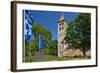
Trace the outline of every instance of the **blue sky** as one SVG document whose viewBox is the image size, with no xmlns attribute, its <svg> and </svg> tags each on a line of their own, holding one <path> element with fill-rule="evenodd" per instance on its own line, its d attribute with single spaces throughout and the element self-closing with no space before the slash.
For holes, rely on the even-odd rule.
<svg viewBox="0 0 100 73">
<path fill-rule="evenodd" d="M 52 35 L 52 40 L 57 39 L 57 21 L 60 19 L 61 15 L 64 15 L 65 18 L 68 22 L 69 23 L 75 18 L 79 15 L 79 13 L 71 12 L 62 12 L 48 11 L 40 11 L 28 10 L 33 18 L 34 20 L 34 22 L 38 23 L 44 26 L 44 28 L 49 29 L 51 31 Z"/>
</svg>

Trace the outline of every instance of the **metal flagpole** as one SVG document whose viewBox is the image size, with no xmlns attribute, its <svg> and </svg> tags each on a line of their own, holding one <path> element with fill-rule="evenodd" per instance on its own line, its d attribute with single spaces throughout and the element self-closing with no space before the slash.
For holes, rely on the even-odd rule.
<svg viewBox="0 0 100 73">
<path fill-rule="evenodd" d="M 24 63 L 25 61 L 25 35 L 24 38 L 24 53 L 23 55 L 24 59 Z M 24 30 L 25 28 L 25 9 L 24 11 Z"/>
</svg>

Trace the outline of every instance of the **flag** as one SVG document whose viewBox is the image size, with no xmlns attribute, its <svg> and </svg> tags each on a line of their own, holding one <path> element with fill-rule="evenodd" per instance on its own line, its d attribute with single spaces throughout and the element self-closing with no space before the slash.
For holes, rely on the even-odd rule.
<svg viewBox="0 0 100 73">
<path fill-rule="evenodd" d="M 39 35 L 39 49 L 45 48 L 44 47 L 44 45 L 43 40 L 41 35 Z"/>
<path fill-rule="evenodd" d="M 24 21 L 25 29 L 25 33 L 24 31 L 25 39 L 25 40 L 29 40 L 32 34 L 32 23 L 33 25 L 32 17 L 29 11 L 28 10 L 24 10 L 24 17 L 25 23 Z"/>
</svg>

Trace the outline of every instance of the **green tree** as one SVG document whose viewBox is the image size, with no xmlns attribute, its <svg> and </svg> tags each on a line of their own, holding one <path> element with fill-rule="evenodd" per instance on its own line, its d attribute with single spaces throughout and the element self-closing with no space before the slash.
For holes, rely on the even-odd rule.
<svg viewBox="0 0 100 73">
<path fill-rule="evenodd" d="M 25 55 L 23 56 L 27 56 L 28 54 L 29 42 L 27 41 L 25 41 Z M 23 53 L 24 53 L 24 52 L 23 51 Z"/>
<path fill-rule="evenodd" d="M 50 31 L 45 29 L 42 35 L 45 47 L 49 47 L 48 46 L 52 38 L 52 35 Z"/>
<path fill-rule="evenodd" d="M 39 36 L 40 33 L 43 34 L 45 29 L 44 28 L 41 24 L 34 23 L 32 27 L 32 31 L 34 35 L 34 39 L 37 40 Z"/>
<path fill-rule="evenodd" d="M 25 42 L 25 46 L 27 54 L 28 55 L 30 55 L 30 53 L 34 55 L 36 51 L 37 53 L 39 49 L 39 35 L 40 33 L 43 39 L 44 44 L 44 48 L 42 50 L 44 54 L 49 55 L 54 55 L 52 56 L 56 55 L 55 56 L 57 55 L 57 40 L 52 40 L 52 35 L 50 31 L 51 30 L 49 30 L 45 28 L 40 24 L 34 23 L 32 27 L 32 31 L 34 36 L 34 40 L 30 41 L 26 42 L 28 41 Z"/>
<path fill-rule="evenodd" d="M 40 24 L 34 23 L 32 27 L 32 31 L 34 35 L 34 40 L 33 40 L 34 42 L 35 40 L 34 44 L 35 45 L 31 47 L 33 47 L 38 45 L 38 47 L 35 48 L 39 48 L 39 40 L 39 34 L 41 34 L 43 41 L 44 45 L 44 49 L 47 48 L 48 48 L 48 44 L 49 44 L 52 38 L 52 34 L 51 34 L 50 30 L 49 30 L 45 28 Z M 36 43 L 35 42 L 38 42 L 36 45 Z"/>
<path fill-rule="evenodd" d="M 48 45 L 48 47 L 45 47 L 43 50 L 44 54 L 53 56 L 57 56 L 57 40 L 51 40 Z"/>
<path fill-rule="evenodd" d="M 44 29 L 42 25 L 35 23 L 34 23 L 32 27 L 32 29 L 34 36 L 34 40 L 30 41 L 25 41 L 25 52 L 27 57 L 29 54 L 33 54 L 38 51 L 39 45 L 39 35 L 41 32 L 42 34 Z"/>
<path fill-rule="evenodd" d="M 58 48 L 57 44 L 57 40 L 52 40 L 49 47 L 50 49 L 50 54 L 54 56 L 57 56 L 57 48 Z"/>
<path fill-rule="evenodd" d="M 37 40 L 39 38 L 39 34 L 41 34 L 43 38 L 43 40 L 47 42 L 47 41 L 51 40 L 52 36 L 51 32 L 47 29 L 46 29 L 40 24 L 36 24 L 38 23 L 34 24 L 33 23 L 32 30 L 32 31 L 34 35 L 35 40 Z"/>
<path fill-rule="evenodd" d="M 83 52 L 84 57 L 86 57 L 86 50 L 89 50 L 91 47 L 90 48 L 91 44 L 91 15 L 88 13 L 80 13 L 80 15 L 71 22 L 68 27 L 66 31 L 66 35 L 65 39 L 66 41 L 69 45 L 69 47 L 74 48 L 80 48 Z"/>
</svg>

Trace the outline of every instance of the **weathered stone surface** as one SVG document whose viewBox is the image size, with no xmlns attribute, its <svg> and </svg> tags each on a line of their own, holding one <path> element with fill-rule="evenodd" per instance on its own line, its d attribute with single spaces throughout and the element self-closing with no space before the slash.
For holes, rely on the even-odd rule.
<svg viewBox="0 0 100 73">
<path fill-rule="evenodd" d="M 67 56 L 70 57 L 83 57 L 83 52 L 79 49 L 67 49 L 60 52 L 61 53 L 61 57 Z M 89 51 L 86 51 L 86 56 L 89 57 L 91 56 L 91 50 L 87 50 Z"/>
</svg>

